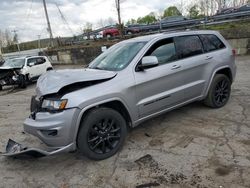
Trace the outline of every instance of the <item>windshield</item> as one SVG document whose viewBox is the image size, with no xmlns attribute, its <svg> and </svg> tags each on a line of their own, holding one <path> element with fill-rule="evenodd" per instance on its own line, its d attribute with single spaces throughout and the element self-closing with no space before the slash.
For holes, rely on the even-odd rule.
<svg viewBox="0 0 250 188">
<path fill-rule="evenodd" d="M 107 70 L 114 71 L 118 71 L 124 69 L 132 60 L 135 56 L 142 48 L 146 43 L 147 42 L 131 42 L 127 43 L 121 43 L 114 46 L 110 48 L 105 52 L 99 56 L 90 64 L 88 68 L 95 69 Z"/>
<path fill-rule="evenodd" d="M 22 68 L 23 67 L 25 63 L 25 59 L 8 59 L 8 61 L 7 59 L 3 65 L 3 67 L 19 68 Z"/>
</svg>

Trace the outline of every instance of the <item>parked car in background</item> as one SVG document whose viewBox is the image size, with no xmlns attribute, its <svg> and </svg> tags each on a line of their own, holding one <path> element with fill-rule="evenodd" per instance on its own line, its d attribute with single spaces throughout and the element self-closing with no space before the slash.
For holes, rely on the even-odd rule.
<svg viewBox="0 0 250 188">
<path fill-rule="evenodd" d="M 105 28 L 102 32 L 102 34 L 104 38 L 108 38 L 112 37 L 117 36 L 119 35 L 119 31 L 115 26 L 113 27 Z"/>
<path fill-rule="evenodd" d="M 238 9 L 234 7 L 229 7 L 231 8 L 226 8 L 219 10 L 218 9 L 216 15 L 229 14 L 234 12 Z"/>
<path fill-rule="evenodd" d="M 250 3 L 247 4 L 240 7 L 236 10 L 237 12 L 246 11 L 250 11 Z"/>
<path fill-rule="evenodd" d="M 0 90 L 2 90 L 2 87 L 8 85 L 18 85 L 23 88 L 26 87 L 27 82 L 36 80 L 40 77 L 39 76 L 48 71 L 53 69 L 51 64 L 48 58 L 44 56 L 29 56 L 27 57 L 23 57 L 10 59 L 6 60 L 2 66 L 0 68 Z"/>
<path fill-rule="evenodd" d="M 185 19 L 188 19 L 183 16 L 168 16 L 170 17 L 166 17 L 161 19 L 161 23 L 173 22 L 182 21 L 187 20 Z"/>
<path fill-rule="evenodd" d="M 141 25 L 139 24 L 130 24 L 132 25 L 127 25 L 125 28 L 125 34 L 129 35 L 139 33 L 141 32 L 141 28 L 140 30 Z"/>
<path fill-rule="evenodd" d="M 224 38 L 218 32 L 205 30 L 207 31 L 193 31 L 164 33 L 139 37 L 123 41 L 112 46 L 98 57 L 85 69 L 51 71 L 41 76 L 37 83 L 36 95 L 31 98 L 31 115 L 24 122 L 24 131 L 40 138 L 45 144 L 54 149 L 51 153 L 42 152 L 43 156 L 62 152 L 78 150 L 88 157 L 95 160 L 101 160 L 112 156 L 122 147 L 129 127 L 134 127 L 146 120 L 163 113 L 195 101 L 202 101 L 208 106 L 214 108 L 223 107 L 228 102 L 231 91 L 231 85 L 234 80 L 236 72 L 235 57 L 235 52 Z M 24 153 L 31 150 L 23 150 Z M 19 155 L 14 153 L 9 155 Z"/>
<path fill-rule="evenodd" d="M 107 38 L 114 37 L 119 35 L 119 29 L 115 26 L 111 26 L 113 27 L 105 28 L 102 32 L 102 34 L 103 38 Z M 139 27 L 132 25 L 134 26 L 130 25 L 132 26 L 128 26 L 124 27 L 124 34 L 127 35 L 135 34 L 140 32 L 140 31 Z"/>
</svg>

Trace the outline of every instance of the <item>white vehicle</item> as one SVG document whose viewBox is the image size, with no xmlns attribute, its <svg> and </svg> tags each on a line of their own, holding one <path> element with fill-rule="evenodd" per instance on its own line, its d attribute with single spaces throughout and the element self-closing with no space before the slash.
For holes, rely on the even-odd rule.
<svg viewBox="0 0 250 188">
<path fill-rule="evenodd" d="M 47 57 L 43 56 L 28 56 L 26 57 L 10 59 L 6 60 L 4 64 L 0 67 L 0 91 L 4 85 L 18 85 L 23 88 L 25 87 L 27 82 L 36 80 L 40 77 L 39 76 L 48 71 L 53 69 L 51 63 Z"/>
</svg>

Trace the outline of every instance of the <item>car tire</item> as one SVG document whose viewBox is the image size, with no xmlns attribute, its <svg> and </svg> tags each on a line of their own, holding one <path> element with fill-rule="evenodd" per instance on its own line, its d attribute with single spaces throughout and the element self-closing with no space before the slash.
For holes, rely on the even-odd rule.
<svg viewBox="0 0 250 188">
<path fill-rule="evenodd" d="M 216 74 L 209 89 L 208 94 L 204 101 L 204 104 L 207 106 L 214 108 L 219 108 L 225 106 L 228 101 L 230 97 L 231 91 L 231 84 L 232 84 L 230 80 L 226 75 L 222 74 Z"/>
<path fill-rule="evenodd" d="M 108 39 L 112 37 L 112 35 L 111 34 L 107 34 L 106 36 Z"/>
<path fill-rule="evenodd" d="M 0 91 L 4 90 L 3 89 L 3 86 L 1 84 L 0 86 Z"/>
<path fill-rule="evenodd" d="M 80 152 L 84 155 L 90 159 L 95 160 L 102 160 L 110 157 L 117 153 L 117 152 L 122 146 L 125 140 L 127 132 L 127 127 L 126 122 L 122 115 L 118 112 L 112 109 L 108 108 L 98 108 L 93 110 L 92 110 L 86 115 L 81 124 L 80 131 L 79 129 L 77 140 L 77 145 Z"/>
<path fill-rule="evenodd" d="M 26 80 L 25 75 L 19 75 L 19 87 L 22 88 L 26 88 Z"/>
<path fill-rule="evenodd" d="M 130 31 L 126 34 L 131 35 L 132 35 L 132 32 Z"/>
</svg>

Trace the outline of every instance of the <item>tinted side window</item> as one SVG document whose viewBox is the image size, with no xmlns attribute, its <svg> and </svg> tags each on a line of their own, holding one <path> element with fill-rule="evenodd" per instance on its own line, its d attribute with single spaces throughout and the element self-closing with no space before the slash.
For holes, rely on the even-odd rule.
<svg viewBox="0 0 250 188">
<path fill-rule="evenodd" d="M 159 62 L 159 64 L 163 64 L 171 62 L 177 59 L 176 51 L 175 49 L 175 45 L 172 38 L 168 39 L 166 39 L 156 42 L 149 50 L 146 54 L 146 56 L 150 55 L 151 56 L 156 56 Z"/>
<path fill-rule="evenodd" d="M 28 66 L 32 63 L 34 63 L 35 66 L 36 62 L 36 58 L 31 58 L 27 60 L 27 64 Z"/>
<path fill-rule="evenodd" d="M 37 58 L 36 59 L 36 65 L 43 64 L 45 61 L 45 59 L 41 57 Z"/>
<path fill-rule="evenodd" d="M 202 44 L 198 36 L 183 36 L 179 37 L 175 37 L 174 39 L 176 47 L 178 57 L 181 58 L 185 58 L 201 54 L 203 53 L 203 49 Z"/>
<path fill-rule="evenodd" d="M 221 40 L 216 36 L 211 34 L 206 34 L 208 35 L 200 35 L 200 37 L 202 41 L 204 48 L 205 52 L 208 52 L 220 49 L 225 48 L 225 46 Z"/>
</svg>

